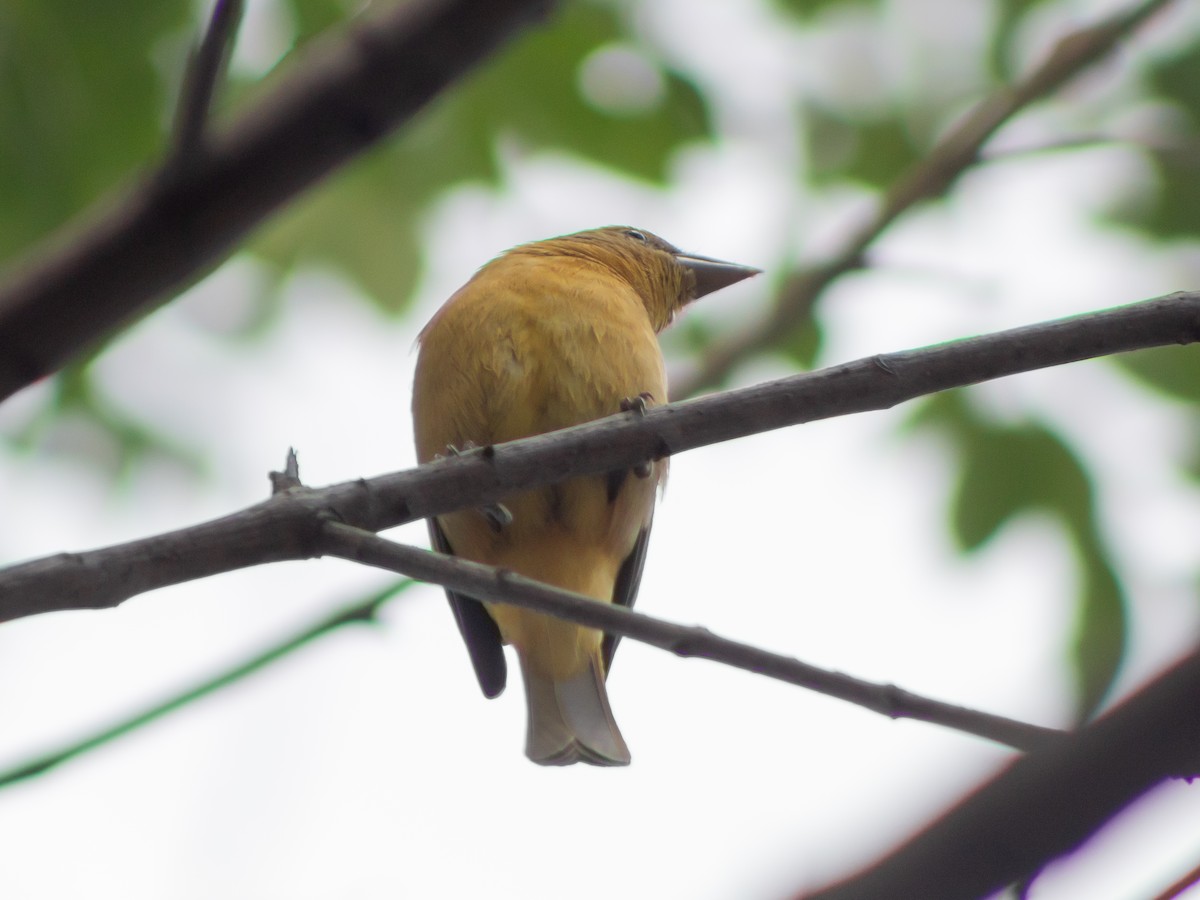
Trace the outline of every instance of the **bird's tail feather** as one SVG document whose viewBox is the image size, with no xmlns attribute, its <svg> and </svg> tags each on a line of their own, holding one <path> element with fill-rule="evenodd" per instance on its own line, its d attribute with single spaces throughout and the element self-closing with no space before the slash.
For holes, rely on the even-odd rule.
<svg viewBox="0 0 1200 900">
<path fill-rule="evenodd" d="M 568 765 L 579 762 L 602 766 L 628 766 L 631 756 L 611 712 L 598 658 L 578 674 L 567 679 L 555 681 L 535 671 L 520 658 L 528 708 L 528 724 L 526 754 L 532 761 L 541 765 Z"/>
</svg>

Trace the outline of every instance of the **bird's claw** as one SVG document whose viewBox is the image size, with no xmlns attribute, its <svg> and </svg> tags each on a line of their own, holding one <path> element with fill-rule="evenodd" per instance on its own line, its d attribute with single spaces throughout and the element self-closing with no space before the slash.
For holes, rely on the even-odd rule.
<svg viewBox="0 0 1200 900">
<path fill-rule="evenodd" d="M 479 508 L 480 513 L 483 515 L 494 533 L 499 533 L 506 527 L 512 523 L 513 519 L 512 513 L 501 503 L 495 503 Z"/>
<path fill-rule="evenodd" d="M 434 454 L 434 460 L 440 460 L 453 457 L 459 457 L 473 450 L 479 449 L 479 446 L 473 441 L 468 440 L 460 447 L 453 444 L 449 444 L 445 445 L 444 452 Z M 490 444 L 483 448 L 486 456 L 491 456 L 487 452 L 490 448 Z"/>
<path fill-rule="evenodd" d="M 643 391 L 634 397 L 628 397 L 621 400 L 619 405 L 622 412 L 632 412 L 638 415 L 644 415 L 649 405 L 654 402 L 654 397 L 652 393 Z"/>
</svg>

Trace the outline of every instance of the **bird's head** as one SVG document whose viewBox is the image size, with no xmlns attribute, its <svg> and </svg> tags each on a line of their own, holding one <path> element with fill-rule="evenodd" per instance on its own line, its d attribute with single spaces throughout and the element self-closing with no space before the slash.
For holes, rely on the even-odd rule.
<svg viewBox="0 0 1200 900">
<path fill-rule="evenodd" d="M 626 226 L 608 226 L 525 245 L 519 251 L 544 255 L 564 255 L 587 259 L 604 266 L 632 285 L 641 297 L 656 331 L 665 328 L 679 310 L 695 299 L 759 273 L 759 269 L 684 252 L 651 232 Z"/>
</svg>

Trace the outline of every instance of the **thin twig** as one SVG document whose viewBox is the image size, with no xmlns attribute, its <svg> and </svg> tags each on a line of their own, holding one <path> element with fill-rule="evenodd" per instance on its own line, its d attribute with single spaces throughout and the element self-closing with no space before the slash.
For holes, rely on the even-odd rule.
<svg viewBox="0 0 1200 900">
<path fill-rule="evenodd" d="M 611 606 L 483 566 L 382 540 L 370 533 L 330 523 L 328 553 L 453 587 L 499 602 L 507 602 L 563 617 L 628 635 L 680 655 L 711 659 L 847 700 L 893 718 L 908 718 L 937 724 L 1026 750 L 1062 736 L 1062 732 L 931 700 L 890 685 L 876 684 L 810 666 L 793 659 L 722 638 L 703 629 L 681 626 Z M 418 582 L 405 578 L 371 597 L 328 616 L 231 669 L 88 736 L 0 771 L 0 789 L 39 775 L 135 731 L 206 696 L 237 682 L 346 624 L 374 622 L 380 606 Z"/>
<path fill-rule="evenodd" d="M 403 579 L 369 598 L 337 612 L 287 638 L 252 658 L 218 675 L 89 736 L 4 770 L 0 770 L 0 789 L 42 774 L 59 765 L 126 735 L 223 688 L 242 680 L 268 665 L 346 624 L 373 622 L 381 605 L 414 584 L 410 579 Z"/>
<path fill-rule="evenodd" d="M 338 520 L 381 529 L 564 477 L 631 466 L 644 457 L 629 451 L 643 422 L 662 412 L 679 420 L 665 419 L 640 438 L 658 449 L 669 439 L 678 450 L 786 424 L 886 406 L 919 393 L 1100 354 L 1168 343 L 1187 343 L 1200 337 L 1200 294 L 1180 294 L 1130 306 L 920 350 L 874 357 L 845 366 L 648 412 L 644 417 L 622 416 L 448 460 L 405 473 L 319 490 L 303 488 L 292 450 L 270 501 L 213 522 L 103 550 L 45 558 L 0 572 L 0 609 L 9 618 L 53 609 L 102 608 L 152 588 L 269 561 L 306 558 L 335 550 L 349 556 L 349 545 L 329 546 L 330 534 L 348 526 L 329 524 Z M 482 596 L 504 600 L 512 584 L 529 591 L 544 610 L 580 616 L 582 622 L 656 644 L 677 653 L 715 659 L 858 702 L 884 714 L 932 721 L 1020 747 L 1030 747 L 1054 732 L 926 700 L 895 688 L 827 673 L 776 654 L 599 604 L 484 568 L 387 543 L 372 545 L 355 530 L 354 558 L 364 555 L 363 546 L 385 546 L 405 560 L 405 571 Z M 259 666 L 253 660 L 233 673 L 67 749 L 0 774 L 0 782 L 28 777 L 123 733 Z M 627 448 L 619 459 L 596 458 L 602 449 Z M 453 471 L 439 482 L 434 476 L 449 466 Z M 569 611 L 582 600 L 583 611 Z"/>
<path fill-rule="evenodd" d="M 285 469 L 281 472 L 273 471 L 268 474 L 272 489 L 272 495 L 278 494 L 290 489 L 304 487 L 300 479 L 298 457 L 294 448 L 289 448 L 285 461 Z"/>
<path fill-rule="evenodd" d="M 166 170 L 175 173 L 187 171 L 196 166 L 205 148 L 210 111 L 217 85 L 224 73 L 243 14 L 244 0 L 215 0 L 208 28 L 202 41 L 193 54 L 185 75 L 176 116 L 174 147 L 171 158 L 167 161 Z"/>
<path fill-rule="evenodd" d="M 327 520 L 320 548 L 325 555 L 351 560 L 437 584 L 478 599 L 518 606 L 643 642 L 678 655 L 714 661 L 841 699 L 892 718 L 908 718 L 937 724 L 1023 750 L 1032 750 L 1063 736 L 1062 732 L 925 698 L 888 684 L 878 684 L 806 664 L 796 659 L 716 635 L 704 627 L 677 625 L 619 605 L 602 603 L 507 571 L 393 542 L 363 530 Z"/>
<path fill-rule="evenodd" d="M 874 215 L 857 229 L 833 257 L 821 265 L 794 273 L 782 287 L 769 316 L 746 331 L 708 349 L 697 370 L 678 380 L 672 394 L 684 398 L 721 384 L 738 364 L 748 357 L 791 342 L 795 329 L 806 320 L 819 296 L 837 277 L 863 266 L 867 249 L 899 216 L 923 200 L 943 195 L 964 171 L 979 161 L 982 148 L 1001 126 L 1028 105 L 1048 95 L 1114 50 L 1120 41 L 1171 0 L 1145 0 L 1133 8 L 1065 36 L 1038 67 L 1015 85 L 1007 86 L 981 101 L 920 160 L 903 173 L 886 193 Z"/>
<path fill-rule="evenodd" d="M 1088 358 L 1142 348 L 1200 341 L 1200 292 L 1192 292 L 916 350 L 881 355 L 717 395 L 653 408 L 640 415 L 625 413 L 553 433 L 473 451 L 397 473 L 316 489 L 292 488 L 254 506 L 210 522 L 100 550 L 59 554 L 0 570 L 0 621 L 56 610 L 109 608 L 148 590 L 250 566 L 320 555 L 323 516 L 372 532 L 466 507 L 501 501 L 508 494 L 576 476 L 619 470 L 710 444 L 830 417 L 886 408 L 929 393 Z"/>
<path fill-rule="evenodd" d="M 443 90 L 534 19 L 545 17 L 555 0 L 412 0 L 394 6 L 336 42 L 316 42 L 286 80 L 238 119 L 227 132 L 209 136 L 204 151 L 180 177 L 152 176 L 113 208 L 107 208 L 71 238 L 58 233 L 0 287 L 0 399 L 53 372 L 127 322 L 155 307 L 211 270 L 275 210 L 405 122 Z"/>
</svg>

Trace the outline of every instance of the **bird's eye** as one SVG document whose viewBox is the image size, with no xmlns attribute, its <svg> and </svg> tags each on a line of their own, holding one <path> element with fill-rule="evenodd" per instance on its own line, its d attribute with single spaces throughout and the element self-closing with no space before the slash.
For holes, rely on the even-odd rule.
<svg viewBox="0 0 1200 900">
<path fill-rule="evenodd" d="M 647 242 L 646 235 L 640 231 L 632 229 L 625 231 L 625 235 L 635 240 L 645 243 Z"/>
</svg>

